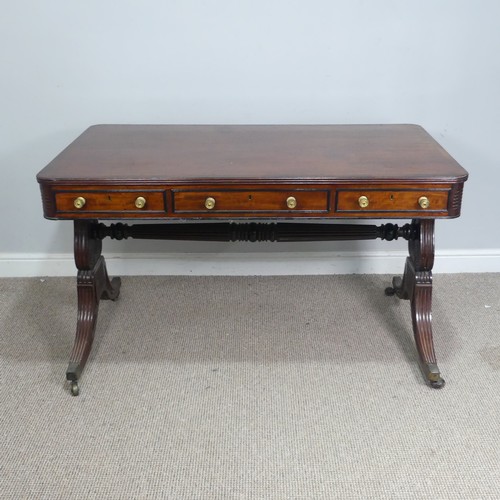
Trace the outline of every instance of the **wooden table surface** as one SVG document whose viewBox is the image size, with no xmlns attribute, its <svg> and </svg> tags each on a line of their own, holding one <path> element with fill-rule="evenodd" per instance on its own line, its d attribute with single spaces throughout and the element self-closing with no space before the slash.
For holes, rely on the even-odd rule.
<svg viewBox="0 0 500 500">
<path fill-rule="evenodd" d="M 415 125 L 210 125 L 97 125 L 89 128 L 38 174 L 39 182 L 82 182 L 87 184 L 89 180 L 107 183 L 147 182 L 180 183 L 197 181 L 222 182 L 232 181 L 267 182 L 276 180 L 325 182 L 359 180 L 411 182 L 464 181 L 468 174 L 422 127 Z"/>
</svg>

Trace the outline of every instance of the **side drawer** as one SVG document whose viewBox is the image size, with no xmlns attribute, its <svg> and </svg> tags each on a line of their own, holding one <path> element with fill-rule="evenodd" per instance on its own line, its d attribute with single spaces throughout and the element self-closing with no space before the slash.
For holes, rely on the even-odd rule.
<svg viewBox="0 0 500 500">
<path fill-rule="evenodd" d="M 413 213 L 418 212 L 446 212 L 448 207 L 449 189 L 424 189 L 420 190 L 416 189 L 395 190 L 387 189 L 380 190 L 366 189 L 340 189 L 337 191 L 336 208 L 336 212 L 340 213 L 345 212 L 357 212 L 370 213 L 391 212 L 400 213 L 409 212 Z"/>
<path fill-rule="evenodd" d="M 272 213 L 279 213 L 283 212 L 292 213 L 327 213 L 329 209 L 329 190 L 301 189 L 259 190 L 252 190 L 173 190 L 173 212 L 178 214 L 183 213 L 234 213 L 238 212 L 253 213 L 265 212 Z"/>
<path fill-rule="evenodd" d="M 92 213 L 110 215 L 117 215 L 124 212 L 151 213 L 164 213 L 166 209 L 164 191 L 154 190 L 87 190 L 83 189 L 81 190 L 55 191 L 55 201 L 57 213 Z"/>
</svg>

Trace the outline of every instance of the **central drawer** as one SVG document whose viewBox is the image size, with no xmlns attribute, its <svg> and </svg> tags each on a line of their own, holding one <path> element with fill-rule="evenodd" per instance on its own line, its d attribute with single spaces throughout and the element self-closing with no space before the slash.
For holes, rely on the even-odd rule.
<svg viewBox="0 0 500 500">
<path fill-rule="evenodd" d="M 173 213 L 258 213 L 262 212 L 281 213 L 326 213 L 329 209 L 329 190 L 307 189 L 251 190 L 173 190 Z"/>
</svg>

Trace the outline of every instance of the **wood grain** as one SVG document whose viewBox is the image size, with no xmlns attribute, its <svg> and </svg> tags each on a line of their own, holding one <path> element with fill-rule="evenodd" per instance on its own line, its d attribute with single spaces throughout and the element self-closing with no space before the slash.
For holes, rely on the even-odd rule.
<svg viewBox="0 0 500 500">
<path fill-rule="evenodd" d="M 141 181 L 167 183 L 177 183 L 198 181 L 225 182 L 291 180 L 335 181 L 342 180 L 382 180 L 422 182 L 429 181 L 464 182 L 468 174 L 422 127 L 415 125 L 201 125 L 97 125 L 89 128 L 38 174 L 38 181 L 42 183 L 86 183 L 90 180 L 114 184 Z"/>
</svg>

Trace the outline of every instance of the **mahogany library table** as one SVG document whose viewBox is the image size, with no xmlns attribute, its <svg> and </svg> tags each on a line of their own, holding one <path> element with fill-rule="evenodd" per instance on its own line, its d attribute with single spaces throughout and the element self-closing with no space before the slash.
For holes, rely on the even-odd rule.
<svg viewBox="0 0 500 500">
<path fill-rule="evenodd" d="M 79 393 L 78 383 L 91 349 L 100 299 L 117 300 L 120 288 L 120 278 L 109 279 L 101 251 L 103 238 L 125 239 L 130 238 L 211 241 L 273 241 L 278 242 L 381 239 L 389 241 L 403 238 L 408 241 L 409 253 L 402 278 L 396 277 L 385 292 L 410 301 L 414 335 L 420 362 L 426 381 L 435 389 L 445 385 L 436 362 L 431 319 L 432 273 L 434 258 L 434 219 L 454 218 L 460 215 L 463 186 L 468 174 L 424 129 L 416 125 L 193 125 L 97 125 L 89 128 L 36 176 L 41 188 L 44 216 L 49 219 L 74 220 L 74 251 L 77 274 L 78 309 L 76 335 L 66 375 L 73 396 Z M 355 219 L 411 219 L 402 225 L 389 222 L 379 225 L 337 222 Z M 161 221 L 153 224 L 128 224 L 121 221 L 142 220 Z M 99 219 L 119 221 L 108 225 L 100 223 Z"/>
</svg>

